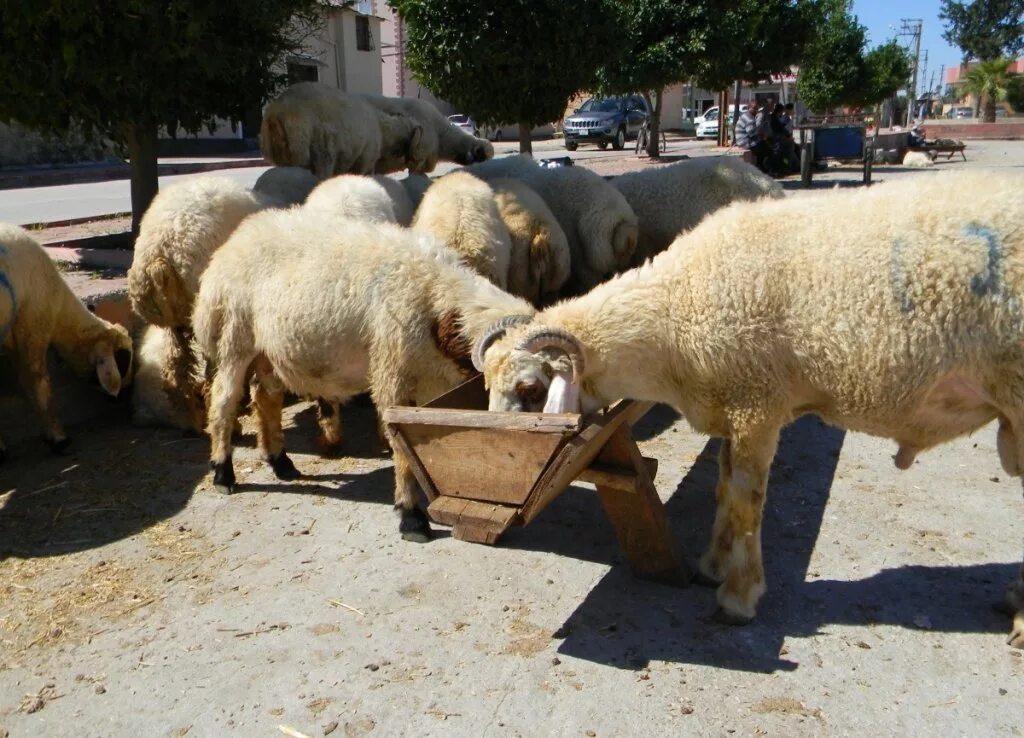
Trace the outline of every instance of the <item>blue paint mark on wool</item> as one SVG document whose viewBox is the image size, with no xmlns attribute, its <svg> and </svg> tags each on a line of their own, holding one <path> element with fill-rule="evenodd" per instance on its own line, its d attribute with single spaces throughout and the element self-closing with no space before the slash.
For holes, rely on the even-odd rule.
<svg viewBox="0 0 1024 738">
<path fill-rule="evenodd" d="M 987 263 L 985 271 L 973 277 L 971 281 L 971 289 L 974 294 L 980 297 L 996 294 L 1001 289 L 1003 253 L 1002 245 L 997 233 L 988 227 L 973 223 L 963 228 L 963 233 L 968 236 L 981 238 L 986 242 L 987 252 Z"/>
</svg>

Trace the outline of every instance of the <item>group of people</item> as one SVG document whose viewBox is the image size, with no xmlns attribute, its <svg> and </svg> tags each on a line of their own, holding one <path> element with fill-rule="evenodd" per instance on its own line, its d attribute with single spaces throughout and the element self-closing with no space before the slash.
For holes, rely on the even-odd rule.
<svg viewBox="0 0 1024 738">
<path fill-rule="evenodd" d="M 794 105 L 790 103 L 784 105 L 780 103 L 762 105 L 756 100 L 752 100 L 736 122 L 734 141 L 737 147 L 749 153 L 753 162 L 757 167 L 771 176 L 777 177 L 799 170 L 799 159 L 793 136 Z"/>
</svg>

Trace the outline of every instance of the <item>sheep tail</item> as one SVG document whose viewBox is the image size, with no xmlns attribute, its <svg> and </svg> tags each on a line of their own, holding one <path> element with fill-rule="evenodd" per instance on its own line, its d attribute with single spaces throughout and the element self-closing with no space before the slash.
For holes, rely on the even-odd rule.
<svg viewBox="0 0 1024 738">
<path fill-rule="evenodd" d="M 173 266 L 163 257 L 157 257 L 141 271 L 133 270 L 129 280 L 129 294 L 135 311 L 149 323 L 158 326 L 171 328 L 188 324 L 192 301 L 191 296 L 186 297 L 184 285 Z"/>
</svg>

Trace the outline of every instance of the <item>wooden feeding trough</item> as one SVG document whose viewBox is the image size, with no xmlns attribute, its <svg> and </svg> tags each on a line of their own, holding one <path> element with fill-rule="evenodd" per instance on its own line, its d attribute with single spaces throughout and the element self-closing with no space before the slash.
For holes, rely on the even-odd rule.
<svg viewBox="0 0 1024 738">
<path fill-rule="evenodd" d="M 480 375 L 421 407 L 392 407 L 384 411 L 384 420 L 393 435 L 396 453 L 405 455 L 429 500 L 428 514 L 435 523 L 452 526 L 455 539 L 493 545 L 512 526 L 528 524 L 576 480 L 592 482 L 635 574 L 645 578 L 686 585 L 691 577 L 668 525 L 666 514 L 653 482 L 658 462 L 642 456 L 631 434 L 631 428 L 653 405 L 625 400 L 593 415 L 487 412 L 487 393 Z"/>
</svg>

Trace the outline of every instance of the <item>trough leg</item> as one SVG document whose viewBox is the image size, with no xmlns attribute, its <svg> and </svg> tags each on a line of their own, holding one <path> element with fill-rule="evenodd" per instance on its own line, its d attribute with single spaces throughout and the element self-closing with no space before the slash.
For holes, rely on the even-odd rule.
<svg viewBox="0 0 1024 738">
<path fill-rule="evenodd" d="M 602 464 L 618 468 L 625 472 L 635 474 L 635 485 L 632 491 L 626 492 L 619 488 L 597 484 L 597 491 L 605 511 L 615 530 L 620 544 L 636 577 L 684 587 L 690 583 L 691 574 L 670 529 L 664 507 L 659 497 L 648 469 L 633 439 L 628 425 L 624 425 L 608 440 L 599 456 Z"/>
</svg>

